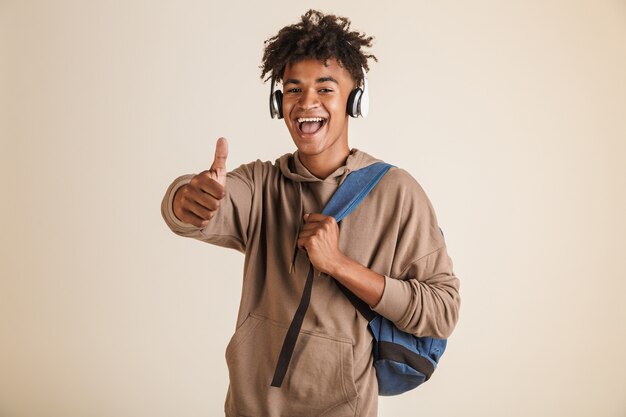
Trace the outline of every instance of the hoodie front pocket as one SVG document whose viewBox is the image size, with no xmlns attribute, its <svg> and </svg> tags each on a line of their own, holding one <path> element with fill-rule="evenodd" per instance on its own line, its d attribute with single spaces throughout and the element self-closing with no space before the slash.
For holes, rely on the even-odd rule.
<svg viewBox="0 0 626 417">
<path fill-rule="evenodd" d="M 353 343 L 348 339 L 307 331 L 301 331 L 285 378 L 280 388 L 270 386 L 278 357 L 288 326 L 252 313 L 237 330 L 226 349 L 226 359 L 229 371 L 230 381 L 228 401 L 226 405 L 227 412 L 234 415 L 275 416 L 293 415 L 304 416 L 312 416 L 353 415 L 356 405 L 357 393 L 353 375 Z"/>
</svg>

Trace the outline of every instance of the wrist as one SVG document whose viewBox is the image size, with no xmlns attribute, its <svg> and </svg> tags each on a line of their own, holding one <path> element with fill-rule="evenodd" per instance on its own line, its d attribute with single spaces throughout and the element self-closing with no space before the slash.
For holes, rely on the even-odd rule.
<svg viewBox="0 0 626 417">
<path fill-rule="evenodd" d="M 340 250 L 337 255 L 329 265 L 329 271 L 327 271 L 327 274 L 341 281 L 341 279 L 346 273 L 350 266 L 354 261 L 343 253 Z"/>
</svg>

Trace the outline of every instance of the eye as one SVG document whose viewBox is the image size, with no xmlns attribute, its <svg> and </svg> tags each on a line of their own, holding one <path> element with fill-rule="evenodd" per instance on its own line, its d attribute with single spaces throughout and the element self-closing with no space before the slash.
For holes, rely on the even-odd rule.
<svg viewBox="0 0 626 417">
<path fill-rule="evenodd" d="M 321 93 L 329 93 L 333 91 L 332 89 L 328 88 L 323 88 L 318 91 Z"/>
<path fill-rule="evenodd" d="M 301 92 L 301 89 L 299 88 L 292 88 L 287 90 L 288 93 L 296 93 Z"/>
</svg>

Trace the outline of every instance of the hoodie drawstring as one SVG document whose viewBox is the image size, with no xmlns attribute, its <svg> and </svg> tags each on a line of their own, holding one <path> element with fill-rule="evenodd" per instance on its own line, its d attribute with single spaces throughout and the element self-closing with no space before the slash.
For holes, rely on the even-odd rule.
<svg viewBox="0 0 626 417">
<path fill-rule="evenodd" d="M 299 214 L 298 221 L 298 225 L 294 239 L 292 260 L 289 269 L 290 274 L 295 272 L 296 259 L 298 254 L 298 248 L 297 243 L 303 222 L 303 217 L 304 213 L 302 193 L 302 186 L 299 181 L 295 183 L 297 183 L 298 195 L 299 208 L 298 212 Z"/>
</svg>

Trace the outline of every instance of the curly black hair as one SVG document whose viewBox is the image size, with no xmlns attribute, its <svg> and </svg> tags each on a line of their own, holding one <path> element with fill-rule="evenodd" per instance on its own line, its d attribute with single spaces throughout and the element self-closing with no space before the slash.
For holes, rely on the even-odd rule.
<svg viewBox="0 0 626 417">
<path fill-rule="evenodd" d="M 362 84 L 363 76 L 362 67 L 369 71 L 368 58 L 377 59 L 374 55 L 364 53 L 361 48 L 365 47 L 370 48 L 374 37 L 368 37 L 363 33 L 349 30 L 351 23 L 349 19 L 330 14 L 326 15 L 318 11 L 311 9 L 301 16 L 301 21 L 295 24 L 284 27 L 275 35 L 264 42 L 265 46 L 261 68 L 261 79 L 268 80 L 273 77 L 280 82 L 287 65 L 305 59 L 316 59 L 325 63 L 330 59 L 334 58 L 351 74 L 357 85 Z M 269 77 L 264 78 L 269 73 Z"/>
</svg>

